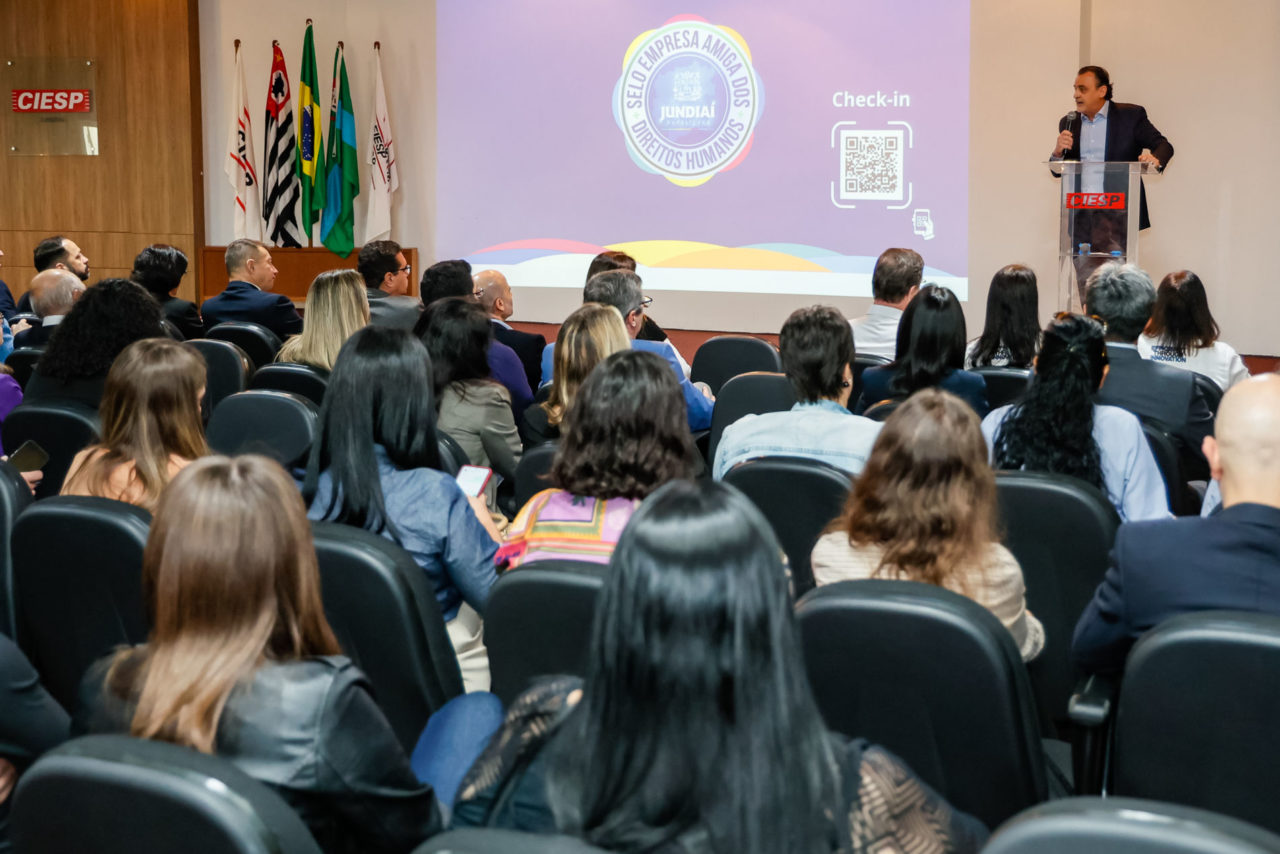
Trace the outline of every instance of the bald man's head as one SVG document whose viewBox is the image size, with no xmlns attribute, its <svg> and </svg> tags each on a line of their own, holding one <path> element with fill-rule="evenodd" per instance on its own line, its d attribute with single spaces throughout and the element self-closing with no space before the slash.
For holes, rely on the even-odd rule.
<svg viewBox="0 0 1280 854">
<path fill-rule="evenodd" d="M 66 314 L 85 289 L 82 281 L 70 271 L 60 268 L 51 268 L 36 274 L 30 282 L 32 310 L 42 318 Z"/>
<path fill-rule="evenodd" d="M 1206 438 L 1204 448 L 1213 476 L 1221 481 L 1224 506 L 1249 501 L 1280 506 L 1280 375 L 1268 374 L 1255 377 L 1235 385 L 1224 395 L 1216 417 L 1215 435 Z"/>
<path fill-rule="evenodd" d="M 502 273 L 494 270 L 486 270 L 476 274 L 473 278 L 476 291 L 480 294 L 479 299 L 480 303 L 491 316 L 504 321 L 513 314 L 513 300 L 510 288 L 506 278 Z"/>
</svg>

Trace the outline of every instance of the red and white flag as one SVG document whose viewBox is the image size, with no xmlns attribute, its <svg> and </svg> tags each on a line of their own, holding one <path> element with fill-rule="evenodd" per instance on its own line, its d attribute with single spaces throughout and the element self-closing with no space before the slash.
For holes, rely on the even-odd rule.
<svg viewBox="0 0 1280 854">
<path fill-rule="evenodd" d="M 227 142 L 227 152 L 224 171 L 235 193 L 233 237 L 261 240 L 263 236 L 259 182 L 252 144 L 253 138 L 242 57 L 237 45 L 235 76 L 232 88 L 232 105 Z"/>
<path fill-rule="evenodd" d="M 392 132 L 387 108 L 379 48 L 375 52 L 376 83 L 374 107 L 370 135 L 370 191 L 364 243 L 390 237 L 392 195 L 398 188 L 398 176 Z"/>
</svg>

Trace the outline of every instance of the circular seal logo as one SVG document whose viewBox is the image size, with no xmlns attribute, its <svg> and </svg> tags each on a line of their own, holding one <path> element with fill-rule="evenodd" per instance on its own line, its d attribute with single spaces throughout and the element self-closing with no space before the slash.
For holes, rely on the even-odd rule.
<svg viewBox="0 0 1280 854">
<path fill-rule="evenodd" d="M 680 16 L 635 38 L 624 55 L 622 74 L 614 88 L 613 115 L 624 135 L 629 155 L 643 170 L 663 175 L 678 186 L 696 186 L 739 164 L 749 150 L 752 135 L 763 108 L 763 87 L 751 63 L 750 51 L 738 32 L 694 16 Z"/>
</svg>

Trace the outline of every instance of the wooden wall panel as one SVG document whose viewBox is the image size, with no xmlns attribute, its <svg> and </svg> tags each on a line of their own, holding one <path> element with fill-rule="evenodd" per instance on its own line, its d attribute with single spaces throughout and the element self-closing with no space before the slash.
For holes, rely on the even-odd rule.
<svg viewBox="0 0 1280 854">
<path fill-rule="evenodd" d="M 99 156 L 11 156 L 5 143 L 6 122 L 0 120 L 0 184 L 5 202 L 0 208 L 0 248 L 6 252 L 2 276 L 16 295 L 25 290 L 34 271 L 29 260 L 36 241 L 55 233 L 73 238 L 90 258 L 92 279 L 128 274 L 135 253 L 152 242 L 172 243 L 187 253 L 192 265 L 178 295 L 194 299 L 203 234 L 197 0 L 4 0 L 0 5 L 0 62 L 9 57 L 83 57 L 93 59 L 97 67 L 94 96 L 99 122 Z"/>
</svg>

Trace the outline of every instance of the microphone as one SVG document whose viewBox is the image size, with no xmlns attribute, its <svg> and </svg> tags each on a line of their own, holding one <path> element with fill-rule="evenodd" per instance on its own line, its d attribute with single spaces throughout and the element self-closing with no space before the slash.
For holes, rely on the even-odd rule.
<svg viewBox="0 0 1280 854">
<path fill-rule="evenodd" d="M 1073 149 L 1078 141 L 1074 139 L 1075 131 L 1071 129 L 1080 120 L 1080 112 L 1073 110 L 1067 114 L 1067 121 L 1066 130 L 1071 130 L 1073 134 Z M 1063 158 L 1066 159 L 1071 149 L 1063 152 Z"/>
</svg>

